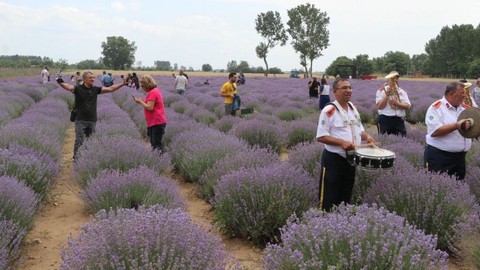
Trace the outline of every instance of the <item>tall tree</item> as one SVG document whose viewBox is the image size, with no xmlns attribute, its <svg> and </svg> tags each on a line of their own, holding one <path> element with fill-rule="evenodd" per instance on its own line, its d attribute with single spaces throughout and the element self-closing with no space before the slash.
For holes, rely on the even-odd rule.
<svg viewBox="0 0 480 270">
<path fill-rule="evenodd" d="M 304 56 L 310 63 L 309 70 L 306 61 L 301 65 L 310 72 L 310 78 L 312 75 L 313 60 L 323 55 L 321 51 L 329 46 L 329 32 L 326 27 L 329 23 L 329 18 L 326 12 L 322 12 L 313 5 L 309 3 L 298 6 L 287 11 L 289 18 L 287 31 L 292 38 L 292 46 L 296 52 L 300 53 L 302 61 Z"/>
<path fill-rule="evenodd" d="M 435 38 L 430 40 L 425 46 L 425 50 L 429 58 L 429 69 L 431 69 L 433 75 L 441 76 L 452 75 L 456 77 L 464 77 L 468 71 L 470 62 L 479 57 L 475 54 L 477 44 L 472 40 L 477 36 L 477 32 L 472 25 L 468 24 L 466 25 L 454 25 L 451 27 L 446 26 L 442 28 L 439 35 Z"/>
<path fill-rule="evenodd" d="M 115 70 L 122 70 L 128 68 L 132 66 L 135 60 L 135 54 L 137 47 L 135 46 L 135 42 L 130 42 L 126 39 L 120 36 L 111 36 L 107 37 L 107 41 L 101 44 L 103 57 L 103 61 L 106 66 L 111 68 Z"/>
<path fill-rule="evenodd" d="M 395 70 L 396 71 L 401 75 L 404 75 L 408 73 L 408 69 L 410 66 L 410 56 L 407 54 L 403 52 L 398 51 L 394 52 L 390 51 L 384 54 L 384 66 L 382 71 L 385 73 L 388 73 Z"/>
<path fill-rule="evenodd" d="M 349 65 L 353 65 L 353 60 L 349 58 L 346 56 L 340 56 L 335 59 L 326 70 L 326 73 L 329 74 L 334 75 L 338 75 L 345 78 L 352 74 L 350 73 L 352 72 L 351 67 L 346 67 Z"/>
<path fill-rule="evenodd" d="M 267 59 L 267 55 L 270 49 L 274 48 L 278 43 L 281 47 L 285 45 L 288 38 L 286 31 L 282 22 L 279 12 L 268 11 L 268 12 L 259 14 L 255 21 L 256 25 L 255 29 L 265 40 L 265 42 L 261 42 L 256 48 L 256 53 L 259 58 L 263 59 L 266 67 L 265 72 L 265 76 L 268 76 L 268 71 L 269 69 Z"/>
<path fill-rule="evenodd" d="M 371 74 L 373 71 L 373 61 L 368 58 L 370 57 L 366 54 L 359 54 L 361 55 L 357 55 L 353 62 L 356 66 L 356 71 L 357 69 L 358 74 L 365 75 Z"/>
</svg>

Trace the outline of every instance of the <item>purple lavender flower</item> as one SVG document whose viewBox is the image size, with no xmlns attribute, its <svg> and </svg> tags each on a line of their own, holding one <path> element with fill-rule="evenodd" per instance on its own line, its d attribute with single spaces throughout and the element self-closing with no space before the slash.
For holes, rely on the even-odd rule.
<svg viewBox="0 0 480 270">
<path fill-rule="evenodd" d="M 40 202 L 40 196 L 34 193 L 34 191 L 23 183 L 13 177 L 5 176 L 0 176 L 0 182 L 2 187 L 0 190 L 0 220 L 3 219 L 11 220 L 16 223 L 22 228 L 29 230 L 33 223 L 33 219 Z"/>
<path fill-rule="evenodd" d="M 173 139 L 169 146 L 173 164 L 178 171 L 187 181 L 196 182 L 207 169 L 211 168 L 216 161 L 226 156 L 231 156 L 236 152 L 241 150 L 248 149 L 246 143 L 233 136 L 229 136 L 215 129 L 205 127 L 198 129 L 183 132 Z"/>
<path fill-rule="evenodd" d="M 166 208 L 182 208 L 184 204 L 180 197 L 178 188 L 175 181 L 159 175 L 151 169 L 141 165 L 139 168 L 135 168 L 123 173 L 116 170 L 106 170 L 99 173 L 96 178 L 89 180 L 87 186 L 84 190 L 83 195 L 92 212 L 95 213 L 102 209 L 109 210 L 111 209 L 116 210 L 119 208 L 138 208 L 139 205 L 149 206 L 156 205 L 160 205 Z"/>
<path fill-rule="evenodd" d="M 27 147 L 12 144 L 9 149 L 0 149 L 0 175 L 6 175 L 14 177 L 22 181 L 34 191 L 42 197 L 43 197 L 51 185 L 52 185 L 53 177 L 59 170 L 58 164 L 49 156 L 35 151 Z"/>
<path fill-rule="evenodd" d="M 281 244 L 269 244 L 264 252 L 263 265 L 265 269 L 393 269 L 447 269 L 447 261 L 448 255 L 444 252 L 435 249 L 436 243 L 436 236 L 427 235 L 421 230 L 417 229 L 413 226 L 406 224 L 405 219 L 389 212 L 383 208 L 365 206 L 341 205 L 335 212 L 328 213 L 317 210 L 310 210 L 305 213 L 300 221 L 293 216 L 281 230 Z"/>
<path fill-rule="evenodd" d="M 321 158 L 324 148 L 324 144 L 316 142 L 304 144 L 299 144 L 290 149 L 288 153 L 288 162 L 296 166 L 300 166 L 312 176 L 316 179 L 320 179 L 320 172 Z"/>
<path fill-rule="evenodd" d="M 170 169 L 171 161 L 170 156 L 166 153 L 160 156 L 157 151 L 152 151 L 151 147 L 140 140 L 125 136 L 119 135 L 111 137 L 106 136 L 96 137 L 86 140 L 80 149 L 74 167 L 74 168 L 82 187 L 86 186 L 89 179 L 96 177 L 98 173 L 106 169 L 118 170 L 124 172 L 143 165 L 154 170 L 160 175 Z"/>
<path fill-rule="evenodd" d="M 285 146 L 286 139 L 283 131 L 278 126 L 257 120 L 251 119 L 252 120 L 242 122 L 236 125 L 230 130 L 229 134 L 233 135 L 246 141 L 249 145 L 253 146 L 257 145 L 261 147 L 270 147 L 276 151 L 279 152 L 281 148 Z"/>
<path fill-rule="evenodd" d="M 200 188 L 202 196 L 208 202 L 214 195 L 214 187 L 222 176 L 242 168 L 260 168 L 279 161 L 280 157 L 275 152 L 270 149 L 254 147 L 238 151 L 230 155 L 225 156 L 214 163 L 212 167 L 206 170 L 199 179 Z"/>
<path fill-rule="evenodd" d="M 411 169 L 403 170 L 397 167 L 388 174 L 379 177 L 366 193 L 365 198 L 365 203 L 375 203 L 397 213 L 403 217 L 410 223 L 430 234 L 438 235 L 438 248 L 452 252 L 456 251 L 453 244 L 463 236 L 479 226 L 479 208 L 474 196 L 470 193 L 468 185 L 461 181 L 457 181 L 445 174 L 436 174 L 426 173 L 422 170 Z"/>
<path fill-rule="evenodd" d="M 293 213 L 300 214 L 318 203 L 318 182 L 310 177 L 305 171 L 286 162 L 278 162 L 259 168 L 240 169 L 222 177 L 214 188 L 215 194 L 213 201 L 216 219 L 220 227 L 226 233 L 246 239 L 251 239 L 256 245 L 263 245 L 268 242 L 275 241 L 275 237 L 279 235 L 279 230 L 285 223 L 288 217 Z"/>
<path fill-rule="evenodd" d="M 191 221 L 188 215 L 179 209 L 168 210 L 157 206 L 149 208 L 140 207 L 137 211 L 133 209 L 119 209 L 115 212 L 102 210 L 94 216 L 93 220 L 82 228 L 77 238 L 69 240 L 68 246 L 62 250 L 62 255 L 63 262 L 60 269 L 64 270 L 73 269 L 196 269 L 225 269 L 230 259 L 227 255 L 222 244 L 218 238 L 208 235 Z"/>
<path fill-rule="evenodd" d="M 0 216 L 0 269 L 8 270 L 15 269 L 16 263 L 20 254 L 20 246 L 22 241 L 27 234 L 27 230 L 19 226 L 18 224 L 11 220 L 3 219 Z"/>
</svg>

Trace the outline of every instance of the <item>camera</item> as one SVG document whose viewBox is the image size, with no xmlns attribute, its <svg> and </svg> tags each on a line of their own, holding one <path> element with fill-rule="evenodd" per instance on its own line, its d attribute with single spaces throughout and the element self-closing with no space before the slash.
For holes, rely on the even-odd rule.
<svg viewBox="0 0 480 270">
<path fill-rule="evenodd" d="M 58 82 L 59 84 L 64 82 L 64 81 L 61 77 L 57 77 L 56 80 L 57 84 Z"/>
</svg>

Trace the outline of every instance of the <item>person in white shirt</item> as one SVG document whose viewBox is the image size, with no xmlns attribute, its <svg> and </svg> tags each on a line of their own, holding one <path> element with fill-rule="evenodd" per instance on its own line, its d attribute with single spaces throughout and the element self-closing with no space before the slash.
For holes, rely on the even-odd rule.
<svg viewBox="0 0 480 270">
<path fill-rule="evenodd" d="M 461 82 L 452 82 L 447 85 L 443 98 L 433 103 L 428 109 L 426 114 L 425 121 L 427 127 L 426 144 L 424 155 L 424 166 L 428 171 L 439 172 L 445 172 L 449 175 L 455 176 L 458 180 L 463 180 L 466 172 L 465 157 L 466 153 L 471 147 L 472 143 L 472 139 L 466 138 L 460 134 L 459 129 L 469 130 L 472 124 L 466 119 L 458 120 L 460 113 L 470 107 L 464 103 L 466 96 L 464 86 Z"/>
<path fill-rule="evenodd" d="M 398 72 L 393 71 L 385 77 L 388 80 L 386 85 L 376 91 L 376 106 L 378 110 L 378 116 L 377 120 L 378 130 L 380 134 L 390 134 L 406 136 L 407 133 L 404 121 L 406 115 L 406 111 L 411 107 L 407 92 L 398 86 L 399 78 Z"/>
<path fill-rule="evenodd" d="M 347 151 L 355 150 L 356 146 L 360 145 L 362 140 L 368 143 L 375 143 L 374 139 L 365 131 L 361 121 L 360 116 L 357 110 L 350 101 L 352 94 L 352 88 L 348 79 L 337 79 L 333 84 L 333 92 L 336 99 L 333 103 L 327 104 L 320 114 L 316 138 L 317 141 L 325 144 L 325 148 L 321 160 L 320 193 L 320 208 L 329 212 L 333 206 L 342 203 L 349 203 L 350 202 L 355 179 L 356 168 L 347 161 Z"/>
<path fill-rule="evenodd" d="M 329 95 L 330 91 L 330 87 L 328 84 L 327 80 L 324 78 L 321 79 L 320 91 L 319 89 L 320 95 L 319 106 L 320 112 L 330 101 L 330 97 Z"/>
<path fill-rule="evenodd" d="M 47 67 L 46 67 L 41 71 L 41 75 L 43 84 L 44 84 L 48 83 L 50 75 L 50 74 Z"/>
<path fill-rule="evenodd" d="M 183 70 L 179 70 L 179 75 L 175 77 L 174 88 L 178 94 L 183 95 L 185 94 L 186 89 L 188 85 L 188 80 L 186 76 L 184 75 Z"/>
</svg>

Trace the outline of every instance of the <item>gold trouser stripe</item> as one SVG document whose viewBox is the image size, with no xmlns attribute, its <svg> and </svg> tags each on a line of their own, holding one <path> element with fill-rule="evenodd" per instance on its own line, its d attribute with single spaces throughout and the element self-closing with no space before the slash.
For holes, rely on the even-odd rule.
<svg viewBox="0 0 480 270">
<path fill-rule="evenodd" d="M 324 190 L 325 174 L 326 169 L 327 168 L 323 167 L 322 173 L 320 192 L 320 198 L 319 205 L 321 209 L 323 206 L 324 194 Z"/>
</svg>

